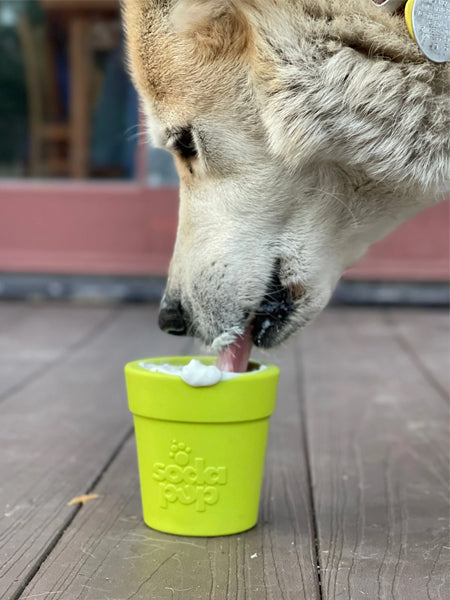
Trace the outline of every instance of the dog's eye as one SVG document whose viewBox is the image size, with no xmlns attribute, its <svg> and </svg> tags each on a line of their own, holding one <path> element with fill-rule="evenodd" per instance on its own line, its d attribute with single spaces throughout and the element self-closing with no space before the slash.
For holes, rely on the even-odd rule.
<svg viewBox="0 0 450 600">
<path fill-rule="evenodd" d="M 173 146 L 174 150 L 184 159 L 189 159 L 196 158 L 198 154 L 194 138 L 193 137 L 192 130 L 189 128 L 184 128 L 178 131 L 177 131 L 174 137 Z"/>
</svg>

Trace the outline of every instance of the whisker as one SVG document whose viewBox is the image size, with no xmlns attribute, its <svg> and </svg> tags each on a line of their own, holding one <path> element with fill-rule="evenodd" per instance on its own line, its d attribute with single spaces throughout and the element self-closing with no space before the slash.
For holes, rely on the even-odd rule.
<svg viewBox="0 0 450 600">
<path fill-rule="evenodd" d="M 135 124 L 127 128 L 124 133 L 127 134 L 131 132 L 133 130 L 139 129 L 139 124 Z"/>
<path fill-rule="evenodd" d="M 348 205 L 340 198 L 336 195 L 326 190 L 319 188 L 315 188 L 311 187 L 304 190 L 307 192 L 318 192 L 336 201 L 340 204 L 348 211 L 352 218 L 353 224 L 357 227 L 360 225 L 355 215 Z"/>
<path fill-rule="evenodd" d="M 143 140 L 146 142 L 148 139 L 147 134 L 144 132 L 138 132 L 130 135 L 125 133 L 125 137 L 126 141 L 130 141 L 136 139 Z"/>
<path fill-rule="evenodd" d="M 264 311 L 255 311 L 254 316 L 262 316 L 273 317 L 273 313 L 272 312 Z"/>
</svg>

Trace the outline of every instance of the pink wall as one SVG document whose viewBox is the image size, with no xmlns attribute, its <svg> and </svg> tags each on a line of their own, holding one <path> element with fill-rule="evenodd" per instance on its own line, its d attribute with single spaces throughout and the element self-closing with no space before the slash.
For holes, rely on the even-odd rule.
<svg viewBox="0 0 450 600">
<path fill-rule="evenodd" d="M 177 189 L 151 189 L 135 183 L 49 182 L 26 182 L 18 180 L 0 183 L 0 270 L 11 272 L 36 272 L 98 274 L 161 275 L 166 273 L 174 242 L 177 216 Z M 449 280 L 449 244 L 450 202 L 444 202 L 421 213 L 404 224 L 386 239 L 374 245 L 366 256 L 346 274 L 346 278 L 380 280 Z"/>
<path fill-rule="evenodd" d="M 35 183 L 26 186 L 22 182 L 0 186 L 0 270 L 7 271 L 100 274 L 162 274 L 166 272 L 174 241 L 177 213 L 177 192 L 171 189 L 150 190 L 133 184 L 113 183 L 104 184 L 82 183 Z"/>
</svg>

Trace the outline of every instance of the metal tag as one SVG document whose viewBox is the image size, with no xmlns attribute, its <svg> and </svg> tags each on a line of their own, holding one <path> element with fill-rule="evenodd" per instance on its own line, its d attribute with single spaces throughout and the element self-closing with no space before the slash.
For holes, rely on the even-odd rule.
<svg viewBox="0 0 450 600">
<path fill-rule="evenodd" d="M 440 63 L 450 61 L 450 0 L 415 0 L 412 9 L 412 26 L 415 38 L 422 52 L 433 62 Z"/>
</svg>

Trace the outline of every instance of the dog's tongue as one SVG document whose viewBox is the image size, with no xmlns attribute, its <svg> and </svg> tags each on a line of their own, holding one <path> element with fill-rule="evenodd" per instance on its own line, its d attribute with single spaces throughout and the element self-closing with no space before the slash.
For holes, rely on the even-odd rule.
<svg viewBox="0 0 450 600">
<path fill-rule="evenodd" d="M 236 338 L 234 342 L 219 351 L 218 357 L 216 365 L 219 370 L 230 372 L 243 372 L 247 371 L 248 363 L 252 348 L 252 335 L 251 324 L 247 324 L 244 333 Z"/>
</svg>

